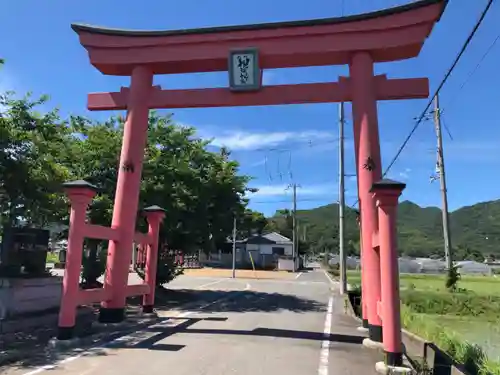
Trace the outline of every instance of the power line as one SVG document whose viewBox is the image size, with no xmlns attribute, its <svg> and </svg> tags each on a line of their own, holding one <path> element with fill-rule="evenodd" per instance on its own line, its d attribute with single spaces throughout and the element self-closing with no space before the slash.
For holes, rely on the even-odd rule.
<svg viewBox="0 0 500 375">
<path fill-rule="evenodd" d="M 391 162 L 387 168 L 383 175 L 384 176 L 386 175 L 397 160 L 411 138 L 421 123 L 425 118 L 429 109 L 433 103 L 435 98 L 439 93 L 442 88 L 447 81 L 453 71 L 462 57 L 485 17 L 491 6 L 494 0 L 489 0 L 487 4 L 475 26 L 464 43 L 459 53 L 456 57 L 450 68 L 443 78 L 435 92 L 432 97 L 429 101 L 424 110 L 418 118 L 416 123 L 407 137 Z"/>
<path fill-rule="evenodd" d="M 489 46 L 476 65 L 469 73 L 465 80 L 463 81 L 461 85 L 455 93 L 453 97 L 449 100 L 447 104 L 441 112 L 443 112 L 451 106 L 455 101 L 462 90 L 481 66 L 481 65 L 486 59 L 493 49 L 498 41 L 500 40 L 500 32 Z"/>
<path fill-rule="evenodd" d="M 395 163 L 421 123 L 427 117 L 427 112 L 433 103 L 435 98 L 439 93 L 462 57 L 483 21 L 488 12 L 494 0 L 488 0 L 488 2 L 471 32 L 468 36 L 455 59 L 426 106 L 408 135 L 386 169 L 382 176 L 385 177 Z M 358 199 L 353 206 L 357 204 L 359 199 Z"/>
<path fill-rule="evenodd" d="M 293 203 L 292 200 L 288 199 L 289 200 L 278 200 L 260 201 L 256 201 L 250 200 L 249 203 L 254 204 L 264 204 L 283 203 Z M 314 202 L 327 201 L 330 199 L 321 199 L 317 198 L 309 199 L 306 198 L 302 199 L 298 199 L 295 201 L 300 202 Z"/>
<path fill-rule="evenodd" d="M 252 151 L 261 152 L 274 152 L 281 153 L 294 152 L 302 149 L 314 147 L 312 146 L 318 146 L 330 144 L 335 144 L 338 142 L 338 138 L 335 138 L 330 140 L 318 142 L 312 140 L 308 140 L 306 145 L 287 147 L 288 148 L 280 147 L 266 147 L 258 148 Z"/>
</svg>

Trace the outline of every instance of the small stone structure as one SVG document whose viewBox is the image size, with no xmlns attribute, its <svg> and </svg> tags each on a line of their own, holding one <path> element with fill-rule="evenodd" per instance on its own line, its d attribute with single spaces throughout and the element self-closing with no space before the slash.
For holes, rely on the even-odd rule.
<svg viewBox="0 0 500 375">
<path fill-rule="evenodd" d="M 2 320 L 16 315 L 29 313 L 40 312 L 52 309 L 59 308 L 62 288 L 62 279 L 58 277 L 46 277 L 42 278 L 23 279 L 19 278 L 0 278 L 0 320 Z"/>
</svg>

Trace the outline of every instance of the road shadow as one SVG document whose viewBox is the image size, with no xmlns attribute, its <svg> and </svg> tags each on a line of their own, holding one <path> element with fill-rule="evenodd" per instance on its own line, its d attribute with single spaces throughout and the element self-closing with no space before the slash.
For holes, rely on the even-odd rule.
<svg viewBox="0 0 500 375">
<path fill-rule="evenodd" d="M 252 330 L 203 329 L 195 328 L 191 327 L 201 321 L 208 321 L 223 322 L 228 319 L 225 317 L 209 317 L 207 318 L 168 318 L 157 324 L 129 337 L 127 341 L 119 341 L 111 343 L 107 347 L 111 349 L 138 349 L 168 351 L 178 351 L 184 348 L 186 345 L 159 343 L 163 340 L 178 333 L 189 334 L 245 336 L 278 338 L 300 340 L 326 341 L 338 343 L 360 345 L 365 337 L 359 336 L 332 333 L 328 335 L 320 332 L 304 331 L 281 329 L 260 327 Z M 163 326 L 169 322 L 174 324 L 168 326 Z M 181 320 L 181 323 L 176 324 L 172 322 Z"/>
<path fill-rule="evenodd" d="M 193 303 L 186 307 L 189 311 L 202 312 L 227 312 L 236 313 L 259 312 L 267 312 L 288 311 L 297 313 L 314 312 L 325 312 L 327 307 L 325 303 L 312 299 L 301 297 L 291 294 L 287 294 L 272 292 L 262 292 L 249 290 L 241 291 L 192 290 L 179 291 L 177 292 L 190 294 L 197 303 Z M 163 309 L 163 302 L 160 297 L 156 305 L 159 310 Z"/>
</svg>

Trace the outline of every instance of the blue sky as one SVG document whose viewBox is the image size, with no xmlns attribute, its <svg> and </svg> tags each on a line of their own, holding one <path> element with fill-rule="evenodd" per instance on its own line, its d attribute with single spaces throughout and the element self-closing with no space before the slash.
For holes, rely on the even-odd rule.
<svg viewBox="0 0 500 375">
<path fill-rule="evenodd" d="M 82 22 L 111 27 L 135 29 L 172 29 L 330 17 L 342 15 L 342 0 L 307 0 L 307 6 L 300 0 L 255 0 L 248 2 L 229 0 L 184 0 L 176 3 L 156 0 L 88 0 L 83 2 L 18 0 L 6 0 L 0 15 L 0 56 L 6 59 L 6 66 L 0 73 L 0 89 L 13 89 L 20 93 L 50 94 L 50 105 L 59 107 L 64 115 L 75 113 L 101 118 L 112 113 L 90 113 L 86 111 L 86 96 L 88 92 L 115 91 L 129 83 L 125 78 L 103 76 L 89 64 L 87 55 L 70 26 L 70 22 Z M 284 189 L 292 181 L 300 184 L 298 208 L 304 209 L 323 205 L 337 200 L 338 153 L 336 139 L 338 131 L 338 104 L 175 110 L 175 121 L 196 127 L 202 136 L 215 138 L 214 145 L 226 144 L 233 150 L 233 156 L 241 162 L 241 172 L 255 177 L 251 185 L 262 189 L 251 201 L 251 207 L 271 215 L 276 209 L 291 207 L 291 194 Z M 498 26 L 494 19 L 500 19 L 500 5 L 495 3 L 468 51 L 442 92 L 441 97 L 445 123 L 451 131 L 453 141 L 445 134 L 445 151 L 450 209 L 498 198 L 498 179 L 495 174 L 500 146 L 500 130 L 498 116 L 500 78 L 497 69 L 500 58 L 500 41 L 496 44 L 479 66 L 475 68 L 498 35 Z M 432 91 L 437 86 L 484 7 L 486 0 L 455 0 L 450 2 L 443 17 L 426 43 L 418 59 L 377 65 L 376 70 L 393 78 L 429 77 Z M 428 181 L 435 168 L 435 137 L 432 123 L 424 122 L 388 176 L 408 183 L 403 198 L 425 206 L 440 204 L 439 184 Z M 426 104 L 425 100 L 379 102 L 379 120 L 384 166 L 390 161 Z M 274 84 L 335 81 L 339 75 L 348 75 L 347 66 L 271 70 L 265 72 L 265 83 Z M 227 73 L 157 76 L 155 82 L 165 88 L 183 88 L 227 86 Z M 402 4 L 409 0 L 343 0 L 343 14 L 355 14 Z M 354 158 L 350 106 L 346 106 L 346 174 L 354 174 Z M 349 176 L 346 180 L 346 202 L 351 205 L 355 200 L 355 179 Z"/>
</svg>

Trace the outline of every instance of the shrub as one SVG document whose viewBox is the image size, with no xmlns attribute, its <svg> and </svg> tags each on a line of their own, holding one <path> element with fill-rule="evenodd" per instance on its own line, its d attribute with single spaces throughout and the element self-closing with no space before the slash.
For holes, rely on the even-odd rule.
<svg viewBox="0 0 500 375">
<path fill-rule="evenodd" d="M 466 291 L 459 293 L 452 293 L 428 291 L 423 291 L 407 289 L 401 291 L 401 300 L 412 312 L 419 313 L 445 315 L 470 316 L 483 316 L 489 319 L 494 319 L 498 317 L 500 313 L 500 296 L 478 295 L 470 291 Z"/>
<path fill-rule="evenodd" d="M 328 270 L 331 275 L 335 277 L 339 277 L 340 275 L 340 268 L 339 264 L 334 264 L 336 265 L 330 265 Z"/>
<path fill-rule="evenodd" d="M 460 274 L 457 266 L 453 266 L 447 270 L 446 282 L 445 284 L 447 289 L 451 291 L 455 291 L 457 288 L 458 282 L 460 279 Z"/>
<path fill-rule="evenodd" d="M 170 256 L 167 251 L 160 251 L 158 259 L 157 271 L 156 280 L 156 286 L 158 287 L 168 283 L 177 277 L 183 274 L 183 269 L 175 264 L 175 260 L 174 257 Z M 144 281 L 145 277 L 145 271 L 139 268 L 135 268 L 137 273 Z"/>
</svg>

